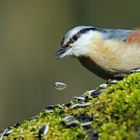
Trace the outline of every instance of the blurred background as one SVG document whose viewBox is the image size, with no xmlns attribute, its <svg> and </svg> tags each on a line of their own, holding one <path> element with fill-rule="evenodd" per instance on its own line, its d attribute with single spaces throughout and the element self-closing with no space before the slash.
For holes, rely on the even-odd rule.
<svg viewBox="0 0 140 140">
<path fill-rule="evenodd" d="M 130 28 L 140 27 L 140 18 L 138 13 L 140 12 L 140 1 L 138 0 L 130 1 L 132 0 L 118 0 L 114 1 L 110 0 L 58 0 L 60 1 L 52 0 L 4 0 L 0 0 L 0 129 L 4 128 L 17 122 L 22 122 L 24 119 L 28 119 L 36 114 L 49 104 L 61 104 L 70 101 L 72 97 L 80 95 L 86 91 L 93 89 L 98 85 L 104 82 L 104 81 L 83 68 L 79 62 L 73 58 L 66 58 L 61 61 L 57 60 L 54 56 L 55 52 L 60 48 L 60 41 L 66 32 L 73 27 L 81 25 L 91 25 L 106 28 Z M 62 81 L 68 85 L 68 89 L 61 91 L 57 91 L 54 87 L 54 81 Z"/>
</svg>

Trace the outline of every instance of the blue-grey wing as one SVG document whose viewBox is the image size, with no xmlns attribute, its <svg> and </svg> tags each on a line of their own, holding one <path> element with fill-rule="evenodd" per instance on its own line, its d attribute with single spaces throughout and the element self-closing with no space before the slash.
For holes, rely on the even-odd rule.
<svg viewBox="0 0 140 140">
<path fill-rule="evenodd" d="M 119 41 L 123 41 L 127 43 L 140 43 L 140 30 L 130 30 L 116 29 L 105 29 L 106 33 L 104 37 L 106 38 L 104 39 L 114 39 Z"/>
<path fill-rule="evenodd" d="M 105 29 L 106 33 L 104 37 L 106 38 L 104 39 L 113 39 L 121 41 L 127 40 L 126 39 L 130 34 L 132 34 L 133 30 L 129 30 L 117 29 Z"/>
</svg>

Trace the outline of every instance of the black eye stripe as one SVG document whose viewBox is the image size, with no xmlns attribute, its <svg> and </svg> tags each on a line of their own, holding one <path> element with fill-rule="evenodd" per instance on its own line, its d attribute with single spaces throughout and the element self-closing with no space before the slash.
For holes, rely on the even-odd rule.
<svg viewBox="0 0 140 140">
<path fill-rule="evenodd" d="M 76 41 L 82 34 L 87 32 L 91 30 L 96 30 L 98 29 L 94 27 L 92 28 L 86 28 L 81 30 L 74 35 L 72 36 L 72 40 Z"/>
<path fill-rule="evenodd" d="M 64 45 L 64 37 L 61 42 L 61 46 L 65 48 L 67 47 L 72 43 L 73 43 L 78 40 L 78 39 L 82 34 L 87 32 L 91 30 L 94 31 L 96 30 L 102 32 L 107 32 L 105 30 L 93 27 L 89 28 L 86 28 L 81 30 L 71 37 L 68 42 Z"/>
<path fill-rule="evenodd" d="M 78 35 L 77 34 L 73 36 L 73 40 L 76 41 L 78 39 Z"/>
</svg>

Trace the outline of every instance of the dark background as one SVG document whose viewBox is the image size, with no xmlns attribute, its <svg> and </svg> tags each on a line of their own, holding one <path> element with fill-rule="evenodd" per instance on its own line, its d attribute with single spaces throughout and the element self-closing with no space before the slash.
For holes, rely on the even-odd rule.
<svg viewBox="0 0 140 140">
<path fill-rule="evenodd" d="M 66 58 L 61 61 L 57 61 L 54 56 L 55 52 L 60 48 L 60 40 L 67 31 L 72 28 L 79 25 L 90 25 L 107 28 L 133 28 L 140 27 L 140 1 L 138 0 L 98 0 L 32 0 L 0 0 L 0 128 L 3 128 L 25 119 L 29 119 L 30 117 L 35 115 L 45 107 L 50 104 L 66 103 L 73 97 L 81 94 L 88 90 L 95 88 L 96 86 L 104 81 L 86 70 L 86 69 L 82 67 L 78 61 L 72 58 Z M 63 81 L 69 86 L 65 91 L 59 91 L 55 90 L 53 85 L 55 81 Z"/>
</svg>

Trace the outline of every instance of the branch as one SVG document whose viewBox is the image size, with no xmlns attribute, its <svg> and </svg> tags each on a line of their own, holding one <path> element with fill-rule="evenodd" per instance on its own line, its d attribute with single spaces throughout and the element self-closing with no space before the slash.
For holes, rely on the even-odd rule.
<svg viewBox="0 0 140 140">
<path fill-rule="evenodd" d="M 6 129 L 0 132 L 1 138 L 6 139 L 22 139 L 27 140 L 42 139 L 53 140 L 58 139 L 63 140 L 90 139 L 94 140 L 98 139 L 103 140 L 114 139 L 112 140 L 119 139 L 140 139 L 140 73 L 135 73 L 122 80 L 115 84 L 109 84 L 103 92 L 102 88 L 106 86 L 105 84 L 101 86 L 96 91 L 88 92 L 82 96 L 74 98 L 70 103 L 64 104 L 62 105 L 48 106 L 45 110 L 29 120 L 24 121 L 23 123 Z"/>
</svg>

